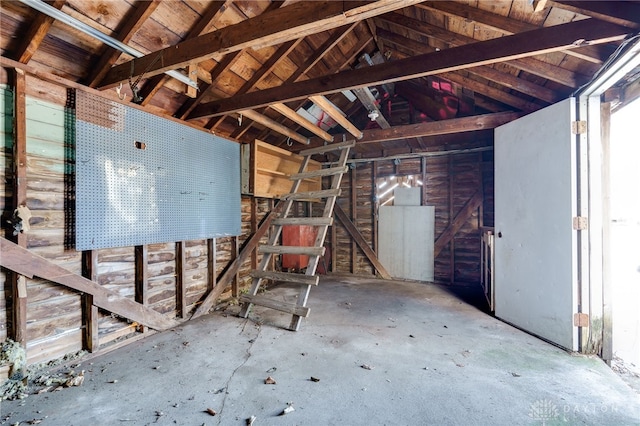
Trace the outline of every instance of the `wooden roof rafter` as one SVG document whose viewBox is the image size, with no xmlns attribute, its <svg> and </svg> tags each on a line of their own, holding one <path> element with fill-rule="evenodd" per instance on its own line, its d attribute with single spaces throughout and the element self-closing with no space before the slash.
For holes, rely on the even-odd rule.
<svg viewBox="0 0 640 426">
<path fill-rule="evenodd" d="M 153 0 L 151 1 L 145 1 L 137 2 L 135 8 L 120 27 L 115 38 L 124 44 L 128 44 L 131 39 L 160 4 L 160 0 Z M 101 52 L 99 61 L 92 67 L 94 72 L 86 79 L 86 83 L 89 87 L 96 88 L 100 82 L 122 54 L 119 50 L 116 50 L 108 46 L 104 46 Z"/>
<path fill-rule="evenodd" d="M 341 27 L 333 31 L 332 35 L 315 51 L 315 54 L 307 58 L 305 62 L 294 71 L 292 75 L 288 77 L 284 84 L 297 81 L 305 76 L 322 58 L 357 26 L 360 22 L 356 22 L 351 24 Z M 235 138 L 239 138 L 249 130 L 251 125 L 250 123 L 230 135 Z M 246 87 L 243 86 L 236 94 L 237 95 L 245 93 L 255 87 L 247 82 Z M 263 76 L 268 71 L 264 67 L 255 74 Z M 220 123 L 224 118 L 224 116 L 217 120 L 213 117 L 210 122 Z M 295 111 L 296 110 L 291 108 L 284 106 Z M 279 123 L 284 123 L 282 119 Z M 284 117 L 291 119 L 285 115 Z"/>
<path fill-rule="evenodd" d="M 505 35 L 510 35 L 522 32 L 529 31 L 539 28 L 539 26 L 505 16 L 498 15 L 485 10 L 460 3 L 436 1 L 429 1 L 416 5 L 416 7 L 430 11 L 435 11 L 457 19 L 463 19 L 467 22 L 471 22 L 486 28 L 497 31 Z M 598 46 L 586 46 L 575 49 L 566 51 L 565 53 L 593 63 L 601 64 L 607 58 L 611 52 L 602 52 L 602 48 Z"/>
<path fill-rule="evenodd" d="M 228 3 L 228 0 L 212 1 L 205 14 L 195 23 L 186 36 L 185 40 L 191 39 L 202 35 L 207 29 L 218 14 L 223 11 Z M 152 77 L 144 84 L 141 94 L 142 98 L 142 105 L 146 105 L 149 104 L 154 95 L 161 89 L 168 79 L 167 75 L 159 74 Z M 210 72 L 204 83 L 206 88 L 210 87 L 210 83 L 212 79 Z M 197 74 L 201 75 L 208 72 L 200 69 Z M 201 88 L 200 95 L 204 92 Z"/>
<path fill-rule="evenodd" d="M 477 43 L 478 40 L 414 19 L 398 14 L 388 14 L 377 19 L 385 21 L 444 43 L 450 47 L 457 47 Z M 588 77 L 576 73 L 566 69 L 540 60 L 532 57 L 524 57 L 506 61 L 508 64 L 517 68 L 556 82 L 571 88 L 576 88 L 588 80 Z M 564 49 L 558 49 L 559 52 Z"/>
<path fill-rule="evenodd" d="M 337 2 L 333 1 L 299 2 L 265 13 L 219 30 L 186 40 L 175 45 L 118 65 L 112 68 L 102 82 L 104 88 L 112 87 L 124 80 L 138 76 L 143 72 L 150 77 L 160 74 L 166 71 L 185 67 L 191 63 L 218 58 L 222 55 L 249 47 L 256 49 L 281 43 L 307 35 L 342 26 L 417 3 L 423 0 L 380 0 L 373 2 Z"/>
<path fill-rule="evenodd" d="M 54 18 L 38 13 L 38 14 L 23 37 L 21 44 L 18 48 L 15 56 L 19 63 L 28 63 L 46 36 L 50 28 L 54 21 Z M 67 1 L 65 0 L 56 0 L 50 5 L 57 9 L 61 9 Z"/>
<path fill-rule="evenodd" d="M 468 70 L 469 73 L 477 75 L 509 89 L 514 90 L 529 96 L 538 98 L 550 104 L 560 100 L 562 97 L 552 90 L 540 85 L 496 69 L 490 66 L 478 66 Z M 378 29 L 379 37 L 397 48 L 405 47 L 417 53 L 422 54 L 437 51 L 420 42 L 399 35 L 383 29 Z"/>
<path fill-rule="evenodd" d="M 475 43 L 415 56 L 411 58 L 385 63 L 362 70 L 349 70 L 319 78 L 288 84 L 247 94 L 199 105 L 193 112 L 194 117 L 210 117 L 244 109 L 250 109 L 275 103 L 307 98 L 311 95 L 329 94 L 356 87 L 361 87 L 437 74 L 531 56 L 543 53 L 564 50 L 576 45 L 576 40 L 583 40 L 587 43 L 595 44 L 621 40 L 630 32 L 627 28 L 596 20 L 584 20 Z"/>
</svg>

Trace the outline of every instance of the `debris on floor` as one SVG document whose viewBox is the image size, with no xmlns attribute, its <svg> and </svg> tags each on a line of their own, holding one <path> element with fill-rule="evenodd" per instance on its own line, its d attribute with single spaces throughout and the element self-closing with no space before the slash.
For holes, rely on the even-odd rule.
<svg viewBox="0 0 640 426">
<path fill-rule="evenodd" d="M 310 381 L 315 382 L 319 382 L 320 380 L 320 379 L 313 376 L 311 376 L 310 379 Z"/>
<path fill-rule="evenodd" d="M 214 409 L 210 408 L 208 408 L 204 411 L 206 412 L 212 416 L 215 416 L 217 413 Z"/>
<path fill-rule="evenodd" d="M 362 364 L 360 367 L 363 369 L 368 370 L 373 370 L 374 367 L 370 365 L 366 364 Z"/>
<path fill-rule="evenodd" d="M 77 352 L 68 354 L 63 357 L 44 363 L 34 364 L 23 369 L 23 375 L 11 375 L 0 387 L 0 400 L 7 400 L 24 399 L 30 394 L 38 394 L 62 389 L 62 387 L 77 386 L 83 385 L 84 377 L 84 370 L 77 374 L 74 370 L 65 372 L 64 370 L 58 371 L 52 371 L 59 366 L 82 357 L 88 352 L 84 351 Z M 15 354 L 11 355 L 13 351 L 17 350 L 14 346 L 18 344 L 8 340 L 3 343 L 0 364 L 5 364 L 7 359 Z"/>
<path fill-rule="evenodd" d="M 296 410 L 294 408 L 292 405 L 292 402 L 289 402 L 287 406 L 280 415 L 286 415 Z"/>
<path fill-rule="evenodd" d="M 246 422 L 247 426 L 252 426 L 254 423 L 257 417 L 252 415 L 251 417 L 246 419 Z"/>
<path fill-rule="evenodd" d="M 269 376 L 264 380 L 265 385 L 266 384 L 276 385 L 276 381 L 273 377 Z"/>
</svg>

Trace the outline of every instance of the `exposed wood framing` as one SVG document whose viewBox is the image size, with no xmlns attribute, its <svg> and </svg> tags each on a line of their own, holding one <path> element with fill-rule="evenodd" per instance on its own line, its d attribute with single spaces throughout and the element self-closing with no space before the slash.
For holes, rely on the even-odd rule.
<svg viewBox="0 0 640 426">
<path fill-rule="evenodd" d="M 389 129 L 372 129 L 363 131 L 363 138 L 357 141 L 356 145 L 368 144 L 419 137 L 434 136 L 482 130 L 492 129 L 520 117 L 521 113 L 509 112 L 503 112 L 466 117 L 430 122 L 425 122 L 400 126 L 396 126 Z M 320 141 L 314 141 L 309 146 L 309 148 L 320 146 L 324 143 Z"/>
<path fill-rule="evenodd" d="M 148 305 L 149 296 L 148 285 L 148 278 L 149 274 L 148 267 L 148 248 L 146 245 L 134 246 L 135 277 L 134 286 L 135 284 L 135 291 L 134 298 L 136 302 L 144 306 Z M 139 331 L 143 332 L 147 332 L 147 327 L 143 325 L 139 325 Z"/>
<path fill-rule="evenodd" d="M 463 18 L 468 22 L 472 22 L 488 29 L 497 31 L 503 34 L 507 35 L 534 30 L 537 26 L 527 22 L 496 14 L 479 8 L 475 8 L 465 4 L 454 2 L 428 1 L 418 5 L 418 7 L 431 11 L 437 11 L 445 14 L 445 16 L 459 19 Z M 587 46 L 565 52 L 566 54 L 595 63 L 601 63 L 609 55 L 601 51 L 602 49 L 597 46 Z M 544 3 L 541 0 L 537 3 Z"/>
<path fill-rule="evenodd" d="M 83 335 L 83 347 L 90 352 L 96 352 L 99 348 L 99 326 L 98 328 L 99 312 L 98 308 L 93 302 L 93 295 L 86 293 L 82 295 L 82 304 L 83 324 L 84 328 Z M 98 276 L 97 272 L 98 266 L 98 255 L 97 251 L 91 250 L 82 252 L 82 275 L 93 282 L 97 282 Z"/>
<path fill-rule="evenodd" d="M 15 69 L 14 74 L 15 81 L 14 102 L 14 113 L 13 130 L 14 134 L 13 149 L 13 198 L 12 206 L 14 210 L 27 205 L 27 148 L 26 97 L 25 93 L 26 87 L 25 73 L 19 69 Z M 17 271 L 12 271 L 9 276 L 12 295 L 12 318 L 10 334 L 12 339 L 26 348 L 27 336 L 27 295 L 26 278 Z M 20 231 L 14 238 L 15 243 L 20 247 L 27 248 L 27 235 Z M 4 254 L 0 258 L 4 257 Z"/>
<path fill-rule="evenodd" d="M 160 3 L 160 0 L 153 0 L 151 1 L 140 1 L 136 2 L 135 7 L 130 16 L 125 20 L 123 25 L 118 29 L 115 38 L 127 45 L 131 39 L 136 33 L 147 19 L 153 13 Z M 123 53 L 107 46 L 103 46 L 99 61 L 92 67 L 93 71 L 90 77 L 86 80 L 89 87 L 95 88 L 100 82 L 120 56 Z"/>
<path fill-rule="evenodd" d="M 334 209 L 334 213 L 343 225 L 351 237 L 357 244 L 383 279 L 391 279 L 391 276 L 380 262 L 375 253 L 368 244 L 362 235 L 351 221 L 348 216 L 336 202 Z"/>
<path fill-rule="evenodd" d="M 10 270 L 31 278 L 37 276 L 44 279 L 67 287 L 80 292 L 91 294 L 94 298 L 93 303 L 99 307 L 115 314 L 159 330 L 163 330 L 177 326 L 178 322 L 165 316 L 130 299 L 107 289 L 83 277 L 65 269 L 40 256 L 33 253 L 3 238 L 0 238 L 0 249 L 2 253 L 0 260 L 0 265 Z"/>
<path fill-rule="evenodd" d="M 306 137 L 290 129 L 270 118 L 255 111 L 251 110 L 242 110 L 238 113 L 273 130 L 293 140 L 302 144 L 307 145 L 310 143 L 309 138 Z"/>
<path fill-rule="evenodd" d="M 478 40 L 417 20 L 405 17 L 399 14 L 390 14 L 380 18 L 402 28 L 433 39 L 437 40 L 442 43 L 446 43 L 450 47 L 455 47 L 478 43 Z M 516 58 L 507 61 L 505 58 L 506 63 L 520 69 L 559 83 L 569 87 L 575 88 L 587 80 L 587 76 L 580 76 L 575 73 L 561 67 L 530 57 Z M 540 31 L 531 29 L 531 32 Z"/>
<path fill-rule="evenodd" d="M 550 3 L 557 4 L 566 9 L 581 14 L 593 17 L 637 29 L 640 28 L 640 3 L 633 1 L 617 2 L 613 2 L 605 0 L 595 1 L 587 0 L 577 1 L 557 0 Z"/>
<path fill-rule="evenodd" d="M 207 293 L 213 290 L 216 284 L 216 272 L 217 268 L 216 259 L 216 238 L 207 239 Z"/>
<path fill-rule="evenodd" d="M 349 177 L 350 179 L 350 186 L 351 200 L 350 204 L 351 208 L 351 219 L 354 224 L 357 222 L 357 186 L 356 169 L 354 166 L 350 171 Z M 351 273 L 355 273 L 357 264 L 357 245 L 354 239 L 352 239 L 351 256 Z"/>
<path fill-rule="evenodd" d="M 286 57 L 302 42 L 303 38 L 297 39 L 281 44 L 276 51 L 249 80 L 246 81 L 234 95 L 243 94 L 254 90 L 261 81 L 272 72 L 281 59 Z M 231 135 L 233 137 L 239 137 L 250 128 L 250 124 L 241 129 L 240 129 Z M 212 121 L 216 121 L 213 118 Z"/>
<path fill-rule="evenodd" d="M 202 104 L 194 109 L 193 117 L 209 117 L 245 109 L 268 105 L 275 102 L 284 102 L 337 92 L 348 89 L 405 80 L 484 65 L 578 47 L 577 40 L 584 40 L 584 43 L 596 44 L 620 40 L 629 33 L 629 29 L 605 22 L 593 20 L 583 20 L 456 47 L 400 60 L 389 62 L 363 69 L 348 70 L 335 74 L 288 84 L 248 94 Z"/>
<path fill-rule="evenodd" d="M 231 250 L 230 248 L 231 256 L 231 260 L 232 262 L 238 258 L 239 254 L 239 241 L 237 236 L 233 236 L 235 237 L 231 237 Z M 239 297 L 239 267 L 238 270 L 233 274 L 233 278 L 231 282 L 232 292 L 233 297 Z"/>
<path fill-rule="evenodd" d="M 354 125 L 327 99 L 323 96 L 312 96 L 308 98 L 321 109 L 325 112 L 346 130 L 352 135 L 356 137 L 357 139 L 361 139 L 363 135 L 361 130 L 360 130 Z"/>
<path fill-rule="evenodd" d="M 209 312 L 216 300 L 224 291 L 234 278 L 238 272 L 240 267 L 249 256 L 251 252 L 255 250 L 259 243 L 261 238 L 266 234 L 270 227 L 273 220 L 277 215 L 280 204 L 278 204 L 263 220 L 258 229 L 245 243 L 238 255 L 230 264 L 225 271 L 212 291 L 207 294 L 207 295 L 191 317 L 193 319 Z"/>
<path fill-rule="evenodd" d="M 39 13 L 33 21 L 26 33 L 21 36 L 21 45 L 17 50 L 16 59 L 22 63 L 28 63 L 46 36 L 50 28 L 54 21 L 54 18 Z M 60 10 L 67 0 L 57 0 L 50 4 L 53 7 Z"/>
<path fill-rule="evenodd" d="M 178 44 L 113 67 L 102 82 L 104 87 L 111 87 L 131 77 L 136 77 L 144 72 L 148 76 L 154 76 L 169 70 L 186 67 L 190 62 L 201 62 L 208 59 L 219 59 L 222 55 L 247 48 L 258 49 L 355 22 L 411 5 L 421 0 L 379 0 L 371 3 L 323 1 L 295 3 L 257 16 L 219 30 L 186 40 Z"/>
<path fill-rule="evenodd" d="M 438 256 L 447 244 L 451 242 L 456 233 L 461 229 L 464 224 L 478 208 L 482 202 L 483 198 L 482 194 L 478 190 L 472 197 L 468 200 L 460 211 L 456 215 L 453 219 L 450 224 L 436 240 L 434 247 L 434 259 Z"/>
<path fill-rule="evenodd" d="M 310 131 L 324 140 L 329 142 L 333 142 L 333 136 L 302 116 L 292 109 L 281 103 L 277 103 L 269 106 L 273 109 L 296 123 Z"/>
<path fill-rule="evenodd" d="M 541 99 L 549 103 L 554 103 L 562 99 L 556 92 L 543 86 L 528 81 L 517 77 L 509 73 L 499 71 L 489 66 L 480 66 L 466 70 L 469 74 L 478 76 L 511 89 L 515 90 L 527 95 Z M 436 48 L 432 48 L 428 45 L 399 35 L 382 29 L 378 30 L 380 38 L 395 46 L 397 49 L 407 48 L 419 53 L 425 53 L 434 52 Z"/>
<path fill-rule="evenodd" d="M 175 243 L 176 257 L 176 306 L 177 316 L 180 318 L 186 318 L 187 314 L 186 291 L 185 275 L 186 261 L 186 245 L 184 241 L 180 241 Z"/>
<path fill-rule="evenodd" d="M 190 31 L 186 37 L 187 40 L 201 35 L 207 28 L 213 19 L 220 11 L 226 3 L 226 1 L 212 1 L 206 12 Z M 143 105 L 148 104 L 152 98 L 160 89 L 168 79 L 168 77 L 163 75 L 157 75 L 150 79 L 145 85 L 142 93 L 143 99 Z M 187 67 L 193 67 L 196 74 L 201 74 L 207 71 L 202 70 L 198 70 L 197 62 L 190 62 Z M 197 93 L 192 93 L 192 98 L 197 98 Z M 207 77 L 208 83 L 211 83 L 211 77 Z M 188 86 L 188 89 L 195 89 Z"/>
</svg>

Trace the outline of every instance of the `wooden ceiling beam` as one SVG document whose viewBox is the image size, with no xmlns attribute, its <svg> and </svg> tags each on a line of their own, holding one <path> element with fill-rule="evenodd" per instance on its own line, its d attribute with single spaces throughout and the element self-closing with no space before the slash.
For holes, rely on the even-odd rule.
<svg viewBox="0 0 640 426">
<path fill-rule="evenodd" d="M 225 10 L 227 1 L 212 1 L 206 12 L 194 25 L 184 39 L 191 39 L 201 35 L 210 25 L 212 21 L 219 12 Z M 169 79 L 159 73 L 158 75 L 150 77 L 144 86 L 142 94 L 143 99 L 141 104 L 146 105 L 150 102 L 152 98 Z M 208 72 L 198 67 L 198 74 L 206 73 L 209 74 Z M 206 78 L 209 82 L 213 81 L 210 75 Z M 197 94 L 194 99 L 199 97 Z M 202 94 L 202 89 L 199 94 Z"/>
<path fill-rule="evenodd" d="M 551 2 L 551 5 L 577 13 L 631 28 L 637 29 L 640 28 L 640 4 L 636 1 L 573 1 L 557 0 Z"/>
<path fill-rule="evenodd" d="M 445 16 L 452 17 L 477 24 L 481 26 L 501 33 L 507 35 L 533 30 L 539 28 L 539 26 L 526 22 L 514 19 L 507 16 L 502 16 L 479 8 L 456 2 L 428 1 L 415 6 L 428 11 L 436 11 L 444 14 Z M 604 52 L 597 46 L 587 46 L 567 51 L 565 53 L 572 56 L 595 63 L 600 64 L 607 59 L 610 53 Z"/>
<path fill-rule="evenodd" d="M 206 84 L 202 85 L 196 98 L 186 100 L 174 114 L 175 117 L 185 120 L 194 108 L 202 102 L 213 87 L 213 84 Z M 234 65 L 239 58 L 243 51 L 237 51 L 224 56 L 211 72 L 212 81 L 216 81 L 223 72 Z"/>
<path fill-rule="evenodd" d="M 268 74 L 272 72 L 280 60 L 288 56 L 290 52 L 294 50 L 303 39 L 298 39 L 296 40 L 291 40 L 282 44 L 279 47 L 262 66 L 262 67 L 253 74 L 251 78 L 244 83 L 236 92 L 234 95 L 247 93 L 255 89 L 259 82 L 263 80 Z M 249 124 L 244 128 L 238 130 L 231 135 L 232 138 L 238 138 L 249 128 L 250 124 Z M 210 127 L 208 122 L 206 127 Z M 216 122 L 222 122 L 220 120 Z"/>
<path fill-rule="evenodd" d="M 251 110 L 243 110 L 238 112 L 243 115 L 243 116 L 261 124 L 285 136 L 305 145 L 307 145 L 310 143 L 310 139 L 292 130 L 270 118 L 255 111 Z"/>
<path fill-rule="evenodd" d="M 356 26 L 360 24 L 359 21 L 336 29 L 323 44 L 313 51 L 313 52 L 296 70 L 292 75 L 288 77 L 284 84 L 292 83 L 305 78 L 307 73 L 335 47 L 342 40 L 350 33 L 354 30 Z M 264 139 L 265 135 L 264 132 L 258 139 Z M 356 48 L 367 45 L 365 43 L 361 43 Z M 291 108 L 295 110 L 296 108 Z"/>
<path fill-rule="evenodd" d="M 28 63 L 46 36 L 55 19 L 42 13 L 37 13 L 37 15 L 29 27 L 26 33 L 22 37 L 21 43 L 14 55 L 18 62 L 24 63 Z M 50 4 L 53 7 L 60 10 L 66 2 L 65 0 L 57 0 Z"/>
<path fill-rule="evenodd" d="M 466 70 L 470 73 L 479 76 L 508 88 L 544 101 L 550 104 L 554 103 L 562 99 L 562 96 L 550 89 L 517 77 L 512 74 L 500 71 L 490 66 L 480 66 Z M 386 40 L 391 45 L 395 45 L 396 49 L 401 48 L 406 48 L 420 54 L 433 52 L 437 50 L 427 45 L 385 30 L 378 29 L 380 39 Z"/>
<path fill-rule="evenodd" d="M 392 13 L 378 18 L 404 29 L 409 30 L 427 37 L 432 38 L 446 44 L 451 47 L 457 47 L 480 42 L 478 40 L 414 19 L 406 17 L 396 13 Z M 572 88 L 577 88 L 589 79 L 585 76 L 581 76 L 564 68 L 530 57 L 516 58 L 508 62 L 508 64 L 517 68 L 556 82 Z M 557 52 L 565 49 L 556 49 Z"/>
<path fill-rule="evenodd" d="M 151 1 L 137 1 L 134 9 L 117 31 L 116 39 L 127 45 L 143 24 L 151 15 L 160 4 L 160 0 L 155 0 Z M 100 60 L 92 67 L 93 73 L 87 78 L 86 83 L 89 87 L 95 88 L 100 82 L 120 56 L 123 53 L 108 46 L 104 46 L 99 54 Z"/>
<path fill-rule="evenodd" d="M 270 107 L 284 116 L 310 131 L 324 140 L 328 142 L 332 142 L 334 138 L 330 134 L 319 127 L 292 109 L 281 103 L 271 104 Z"/>
<path fill-rule="evenodd" d="M 438 76 L 458 84 L 465 88 L 484 95 L 490 98 L 521 111 L 529 113 L 537 110 L 547 105 L 545 104 L 539 104 L 532 102 L 490 85 L 471 78 L 467 75 L 463 75 L 463 71 L 457 71 L 439 74 Z M 396 53 L 400 58 L 411 57 L 399 50 L 405 48 L 400 45 L 395 45 Z M 487 80 L 500 84 L 501 80 Z M 467 71 L 470 75 L 475 69 L 473 68 Z M 490 67 L 484 67 L 491 69 Z M 497 73 L 501 73 L 495 70 Z"/>
<path fill-rule="evenodd" d="M 339 109 L 323 96 L 312 96 L 308 98 L 321 109 L 325 112 L 346 130 L 352 135 L 356 137 L 357 139 L 361 139 L 363 135 L 361 131 L 346 118 Z"/>
<path fill-rule="evenodd" d="M 439 121 L 427 122 L 398 126 L 393 127 L 389 129 L 372 129 L 363 131 L 363 137 L 356 142 L 356 146 L 361 145 L 407 139 L 411 138 L 437 136 L 451 134 L 473 131 L 492 129 L 519 118 L 523 114 L 514 112 L 502 112 L 496 113 L 472 116 Z M 310 148 L 321 143 L 313 143 Z"/>
<path fill-rule="evenodd" d="M 348 89 L 404 80 L 491 64 L 570 48 L 579 40 L 593 44 L 622 40 L 630 30 L 623 27 L 596 20 L 583 20 L 457 47 L 382 64 L 364 69 L 348 70 L 335 74 L 289 84 L 199 105 L 193 112 L 194 117 L 216 116 L 239 110 L 265 106 L 277 102 L 284 102 L 337 92 Z"/>
<path fill-rule="evenodd" d="M 352 23 L 415 4 L 423 0 L 379 0 L 374 2 L 349 1 L 345 2 L 328 1 L 300 2 L 261 14 L 257 16 L 223 28 L 182 42 L 113 67 L 105 77 L 102 84 L 105 88 L 115 86 L 120 82 L 144 73 L 150 77 L 170 70 L 186 67 L 190 62 L 201 62 L 208 59 L 215 59 L 225 54 L 251 47 L 257 49 L 281 43 Z"/>
</svg>

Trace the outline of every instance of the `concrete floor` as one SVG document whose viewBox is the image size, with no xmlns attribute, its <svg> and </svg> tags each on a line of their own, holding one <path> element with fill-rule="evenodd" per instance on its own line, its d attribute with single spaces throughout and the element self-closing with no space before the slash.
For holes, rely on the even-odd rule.
<svg viewBox="0 0 640 426">
<path fill-rule="evenodd" d="M 476 296 L 471 290 L 457 293 L 440 286 L 347 277 L 323 277 L 320 286 L 311 290 L 311 315 L 295 333 L 271 325 L 288 326 L 290 316 L 254 307 L 251 317 L 258 322 L 242 320 L 230 314 L 237 306 L 207 316 L 82 363 L 77 369 L 86 369 L 84 385 L 31 396 L 22 401 L 3 401 L 1 420 L 8 425 L 43 418 L 42 425 L 204 425 L 245 425 L 248 417 L 256 416 L 255 425 L 551 425 L 555 424 L 640 425 L 640 396 L 597 358 L 572 355 L 497 320 L 468 303 Z M 296 294 L 291 288 L 281 287 L 270 292 L 272 296 L 292 301 Z M 284 416 L 278 416 L 290 403 L 296 410 Z M 275 378 L 277 385 L 263 384 L 268 375 Z M 214 417 L 205 412 L 209 407 L 218 413 Z"/>
</svg>

